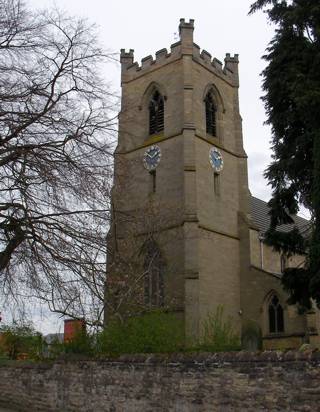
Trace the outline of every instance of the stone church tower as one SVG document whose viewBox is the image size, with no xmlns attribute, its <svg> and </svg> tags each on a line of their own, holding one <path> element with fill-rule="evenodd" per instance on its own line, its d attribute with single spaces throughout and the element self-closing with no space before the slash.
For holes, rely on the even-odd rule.
<svg viewBox="0 0 320 412">
<path fill-rule="evenodd" d="M 243 145 L 238 93 L 239 84 L 238 71 L 238 56 L 226 55 L 223 64 L 193 42 L 194 21 L 181 19 L 179 27 L 180 41 L 172 45 L 169 53 L 166 49 L 157 50 L 155 59 L 151 56 L 144 57 L 140 65 L 134 62 L 134 51 L 121 50 L 121 68 L 122 100 L 119 121 L 119 140 L 115 155 L 115 171 L 113 197 L 113 236 L 117 243 L 117 252 L 125 260 L 135 252 L 137 259 L 141 263 L 145 303 L 149 305 L 163 305 L 184 317 L 187 336 L 197 338 L 201 332 L 201 326 L 208 314 L 214 313 L 218 305 L 223 305 L 225 315 L 231 317 L 236 331 L 241 331 L 241 292 L 242 272 L 248 270 L 250 263 L 247 220 L 249 203 L 249 194 L 247 178 L 247 158 Z"/>
</svg>

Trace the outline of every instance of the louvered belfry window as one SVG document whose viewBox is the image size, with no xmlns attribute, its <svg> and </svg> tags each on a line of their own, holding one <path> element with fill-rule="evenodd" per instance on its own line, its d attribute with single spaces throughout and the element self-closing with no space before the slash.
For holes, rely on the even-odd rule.
<svg viewBox="0 0 320 412">
<path fill-rule="evenodd" d="M 213 136 L 216 136 L 216 107 L 211 93 L 209 92 L 206 97 L 205 99 L 206 119 L 206 130 L 207 134 L 209 134 Z"/>
<path fill-rule="evenodd" d="M 149 134 L 151 135 L 159 133 L 163 131 L 164 129 L 164 100 L 162 95 L 156 90 L 153 94 L 150 101 L 149 108 Z"/>
</svg>

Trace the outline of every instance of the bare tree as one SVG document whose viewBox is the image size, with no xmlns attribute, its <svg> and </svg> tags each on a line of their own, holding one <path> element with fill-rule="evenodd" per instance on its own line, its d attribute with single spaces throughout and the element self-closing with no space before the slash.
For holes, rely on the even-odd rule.
<svg viewBox="0 0 320 412">
<path fill-rule="evenodd" d="M 22 0 L 0 0 L 0 285 L 4 295 L 16 299 L 34 297 L 48 302 L 51 310 L 76 317 L 86 317 L 88 322 L 99 322 L 103 312 L 103 307 L 106 260 L 106 236 L 109 218 L 110 183 L 112 166 L 112 141 L 114 134 L 115 122 L 112 117 L 115 100 L 102 79 L 101 66 L 108 58 L 98 45 L 94 27 L 88 25 L 86 21 L 66 17 L 57 11 L 36 13 L 28 11 Z"/>
<path fill-rule="evenodd" d="M 105 325 L 114 318 L 124 321 L 130 317 L 155 310 L 175 311 L 182 306 L 178 288 L 172 288 L 172 277 L 179 273 L 179 262 L 175 263 L 167 259 L 169 250 L 176 246 L 176 242 L 181 240 L 179 228 L 172 233 L 172 217 L 180 216 L 183 209 L 176 208 L 172 209 L 158 200 L 151 197 L 145 204 L 141 203 L 138 209 L 130 207 L 127 203 L 127 198 L 121 195 L 131 183 L 128 174 L 133 173 L 129 163 L 134 164 L 141 159 L 126 161 L 121 168 L 121 174 L 118 169 L 117 183 L 113 192 L 112 222 L 108 237 L 108 262 L 107 279 L 105 291 Z M 118 167 L 121 160 L 118 159 Z"/>
</svg>

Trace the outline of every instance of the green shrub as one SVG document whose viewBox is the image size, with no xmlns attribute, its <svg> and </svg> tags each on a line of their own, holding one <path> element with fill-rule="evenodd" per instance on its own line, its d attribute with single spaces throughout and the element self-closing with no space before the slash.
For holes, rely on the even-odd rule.
<svg viewBox="0 0 320 412">
<path fill-rule="evenodd" d="M 224 315 L 223 314 L 224 310 L 222 305 L 219 305 L 217 308 L 215 313 L 209 314 L 207 318 L 203 324 L 203 336 L 200 342 L 198 350 L 213 352 L 227 351 L 231 351 L 240 350 L 241 348 L 239 336 L 234 332 L 231 318 L 224 319 Z"/>
<path fill-rule="evenodd" d="M 64 357 L 70 355 L 82 355 L 91 357 L 96 355 L 96 349 L 97 351 L 96 342 L 96 336 L 81 330 L 82 331 L 77 332 L 73 338 L 66 342 L 62 341 L 62 342 L 57 338 L 52 341 L 48 346 L 48 350 L 47 357 L 52 358 L 59 358 L 62 356 Z"/>
<path fill-rule="evenodd" d="M 129 318 L 123 323 L 116 321 L 111 322 L 103 332 L 98 336 L 98 352 L 113 355 L 125 353 L 154 353 L 175 352 L 183 350 L 184 346 L 184 328 L 182 319 L 178 319 L 176 315 L 171 313 L 167 313 L 160 311 L 156 311 Z"/>
<path fill-rule="evenodd" d="M 66 342 L 52 341 L 47 348 L 42 336 L 29 325 L 19 325 L 3 326 L 0 330 L 0 358 L 19 359 L 23 358 L 38 359 L 45 356 L 53 359 L 62 356 L 83 355 L 93 357 L 104 355 L 115 356 L 121 354 L 144 353 L 168 353 L 186 351 L 211 351 L 209 352 L 239 350 L 240 346 L 239 338 L 233 331 L 231 318 L 224 319 L 222 306 L 219 306 L 214 314 L 208 316 L 203 325 L 203 337 L 199 345 L 186 345 L 184 333 L 184 321 L 175 314 L 162 311 L 149 312 L 142 315 L 129 317 L 125 322 L 113 320 L 103 332 L 92 335 L 80 330 L 71 341 Z"/>
<path fill-rule="evenodd" d="M 22 359 L 26 358 L 33 359 L 38 359 L 42 354 L 44 345 L 45 345 L 42 335 L 38 332 L 36 332 L 32 326 L 28 324 L 20 324 L 14 323 L 11 325 L 5 325 L 0 328 L 0 351 L 3 357 L 5 356 L 10 359 Z"/>
<path fill-rule="evenodd" d="M 64 352 L 67 354 L 80 354 L 85 355 L 92 356 L 96 354 L 96 341 L 95 336 L 90 334 L 85 331 L 78 331 L 72 339 L 68 341 L 63 343 Z"/>
</svg>

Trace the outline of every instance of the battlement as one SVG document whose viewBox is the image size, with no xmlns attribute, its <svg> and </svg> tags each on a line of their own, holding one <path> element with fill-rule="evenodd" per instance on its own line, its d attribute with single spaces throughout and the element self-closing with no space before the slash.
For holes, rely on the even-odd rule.
<svg viewBox="0 0 320 412">
<path fill-rule="evenodd" d="M 134 50 L 132 49 L 128 50 L 130 51 L 128 52 L 127 53 L 125 49 L 121 49 L 120 52 L 120 61 L 122 65 L 125 65 L 132 64 L 134 59 Z"/>
<path fill-rule="evenodd" d="M 224 77 L 230 82 L 234 83 L 237 82 L 238 72 L 238 53 L 231 57 L 230 53 L 227 53 L 223 63 L 205 50 L 200 51 L 200 47 L 193 42 L 194 19 L 190 19 L 188 23 L 184 18 L 180 19 L 179 30 L 180 40 L 170 46 L 170 52 L 165 48 L 158 50 L 155 54 L 155 59 L 151 54 L 141 59 L 141 65 L 134 61 L 134 50 L 130 49 L 128 52 L 121 48 L 120 60 L 122 68 L 122 74 L 128 81 L 146 72 L 170 63 L 181 58 L 183 55 L 190 55 L 196 61 L 217 74 Z"/>
<path fill-rule="evenodd" d="M 235 54 L 232 58 L 230 54 L 231 53 L 226 53 L 226 56 L 225 61 L 229 60 L 227 61 L 238 63 L 239 61 L 238 54 Z"/>
<path fill-rule="evenodd" d="M 193 41 L 194 21 L 195 20 L 191 19 L 187 23 L 183 17 L 181 20 L 180 18 L 179 30 L 180 40 L 181 40 L 183 52 L 186 54 L 190 54 L 192 53 Z"/>
<path fill-rule="evenodd" d="M 181 41 L 175 43 L 170 46 L 170 52 L 165 48 L 158 50 L 155 54 L 155 59 L 151 54 L 141 59 L 141 64 L 134 62 L 134 54 L 132 49 L 128 52 L 121 48 L 121 56 L 120 60 L 121 64 L 125 66 L 124 70 L 127 74 L 132 75 L 136 72 L 144 71 L 155 65 L 159 65 L 166 64 L 171 61 L 177 59 L 181 57 Z"/>
<path fill-rule="evenodd" d="M 189 28 L 194 29 L 194 19 L 189 19 L 189 22 L 186 22 L 184 18 L 181 18 L 180 21 L 180 26 L 179 24 L 180 32 L 181 34 L 181 28 Z"/>
</svg>

